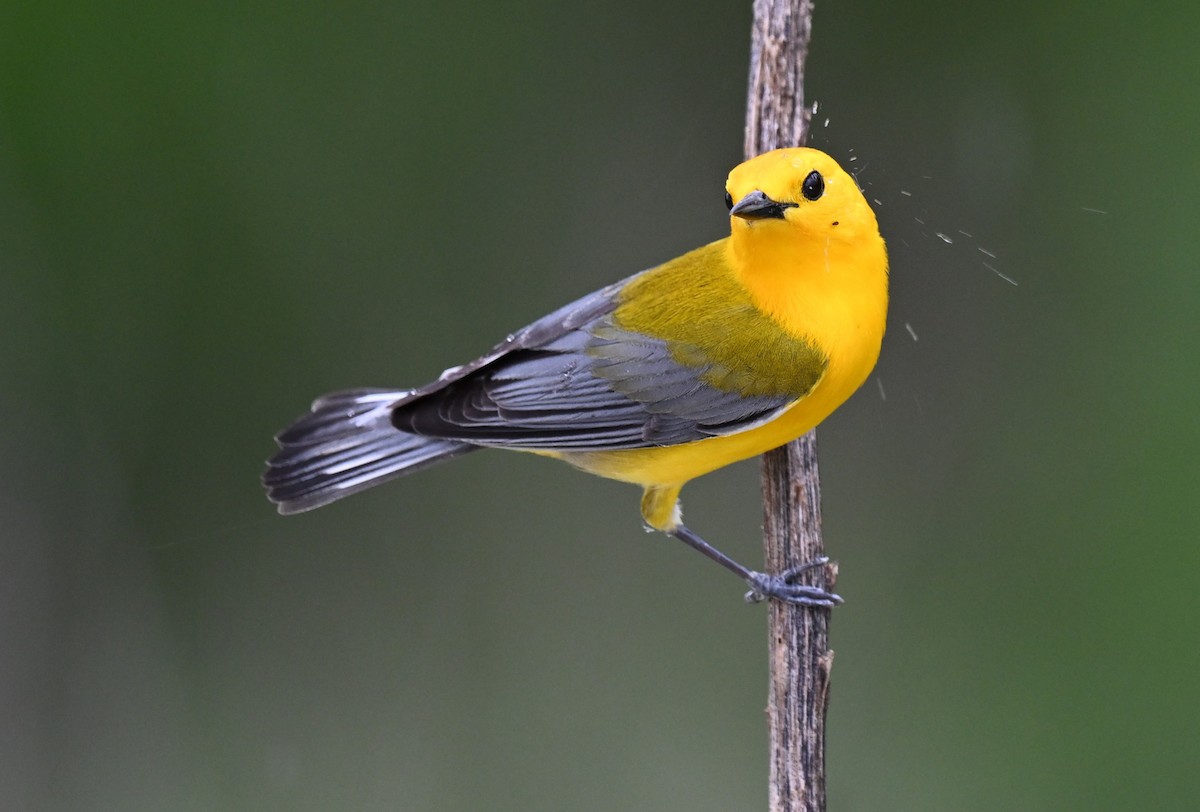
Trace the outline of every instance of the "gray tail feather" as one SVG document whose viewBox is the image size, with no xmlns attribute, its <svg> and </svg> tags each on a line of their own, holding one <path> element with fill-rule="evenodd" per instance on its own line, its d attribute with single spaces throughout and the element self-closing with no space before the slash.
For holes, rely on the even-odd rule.
<svg viewBox="0 0 1200 812">
<path fill-rule="evenodd" d="M 268 462 L 262 480 L 270 499 L 282 514 L 298 513 L 316 508 L 397 477 L 409 474 L 476 449 L 473 445 L 405 433 L 392 426 L 390 418 L 392 407 L 411 393 L 405 391 L 360 389 L 326 395 L 313 403 L 312 410 L 275 437 L 280 449 Z"/>
</svg>

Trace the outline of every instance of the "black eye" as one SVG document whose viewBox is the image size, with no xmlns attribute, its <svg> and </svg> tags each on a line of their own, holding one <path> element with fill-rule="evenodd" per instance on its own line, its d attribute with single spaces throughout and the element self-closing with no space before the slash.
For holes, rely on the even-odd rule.
<svg viewBox="0 0 1200 812">
<path fill-rule="evenodd" d="M 725 203 L 728 209 L 732 209 L 734 202 L 732 197 L 730 193 L 726 191 L 725 198 Z"/>
<path fill-rule="evenodd" d="M 823 194 L 825 187 L 824 180 L 821 174 L 814 169 L 805 179 L 802 186 L 802 193 L 805 198 L 810 201 L 814 201 L 820 198 Z"/>
</svg>

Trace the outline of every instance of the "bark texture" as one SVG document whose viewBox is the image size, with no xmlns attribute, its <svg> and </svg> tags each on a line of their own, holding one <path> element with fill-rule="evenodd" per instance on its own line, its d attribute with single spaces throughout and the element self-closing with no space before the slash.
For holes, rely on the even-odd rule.
<svg viewBox="0 0 1200 812">
<path fill-rule="evenodd" d="M 770 740 L 770 812 L 824 812 L 826 805 L 825 776 L 825 722 L 833 654 L 828 645 L 829 610 L 798 607 L 771 600 L 769 607 L 770 686 L 767 710 Z M 803 94 L 804 66 L 811 32 L 813 4 L 808 0 L 755 0 L 745 137 L 746 158 L 772 149 L 805 144 L 811 114 Z M 815 432 L 763 456 L 764 532 L 766 572 L 779 572 L 824 556 L 821 532 L 820 491 Z M 831 563 L 812 571 L 813 582 L 833 590 L 837 567 Z"/>
</svg>

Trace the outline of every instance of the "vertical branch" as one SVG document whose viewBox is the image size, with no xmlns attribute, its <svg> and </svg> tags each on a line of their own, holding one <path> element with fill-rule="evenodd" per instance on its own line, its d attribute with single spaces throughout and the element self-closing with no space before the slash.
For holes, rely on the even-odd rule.
<svg viewBox="0 0 1200 812">
<path fill-rule="evenodd" d="M 804 68 L 811 32 L 813 4 L 810 0 L 754 0 L 750 72 L 744 146 L 746 158 L 777 148 L 802 145 L 806 140 L 811 111 L 805 106 L 803 90 Z"/>
<path fill-rule="evenodd" d="M 770 744 L 770 812 L 824 812 L 826 805 L 825 780 L 825 721 L 833 654 L 828 645 L 829 610 L 803 607 L 773 601 L 769 602 L 769 695 L 767 708 Z M 765 513 L 764 532 L 767 572 L 778 572 L 823 555 L 820 527 L 820 491 L 814 431 L 763 456 L 762 468 Z M 836 566 L 826 565 L 826 587 L 832 589 L 836 576 Z"/>
<path fill-rule="evenodd" d="M 795 606 L 772 600 L 769 604 L 770 681 L 768 707 L 770 746 L 770 812 L 824 812 L 826 805 L 825 778 L 825 720 L 833 653 L 828 646 L 829 611 Z M 779 147 L 804 144 L 810 116 L 803 94 L 804 64 L 810 39 L 813 6 L 811 0 L 755 0 L 745 138 L 746 157 Z M 820 491 L 814 431 L 763 456 L 765 571 L 779 572 L 823 556 L 820 522 Z M 832 590 L 837 568 L 827 565 L 825 585 Z"/>
</svg>

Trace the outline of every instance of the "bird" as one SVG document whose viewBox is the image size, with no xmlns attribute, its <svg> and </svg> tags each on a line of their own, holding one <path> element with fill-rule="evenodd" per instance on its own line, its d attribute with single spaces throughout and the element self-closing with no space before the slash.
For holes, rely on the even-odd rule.
<svg viewBox="0 0 1200 812">
<path fill-rule="evenodd" d="M 821 150 L 794 146 L 759 154 L 730 170 L 724 188 L 730 235 L 592 292 L 515 331 L 480 358 L 445 370 L 435 381 L 414 389 L 368 388 L 335 392 L 316 399 L 307 413 L 275 436 L 278 448 L 261 477 L 269 498 L 283 515 L 311 510 L 387 481 L 481 449 L 524 451 L 560 460 L 583 471 L 641 486 L 641 516 L 646 526 L 683 541 L 746 581 L 748 600 L 773 599 L 792 604 L 828 607 L 842 602 L 837 594 L 798 581 L 798 575 L 819 561 L 770 575 L 741 565 L 684 524 L 679 497 L 685 482 L 790 442 L 822 422 L 864 383 L 877 362 L 886 326 L 889 270 L 887 252 L 875 215 L 853 177 Z"/>
</svg>

